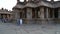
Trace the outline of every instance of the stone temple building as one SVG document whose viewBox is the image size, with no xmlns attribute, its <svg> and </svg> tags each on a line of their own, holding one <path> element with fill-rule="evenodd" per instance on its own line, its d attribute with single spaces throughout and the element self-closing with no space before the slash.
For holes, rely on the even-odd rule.
<svg viewBox="0 0 60 34">
<path fill-rule="evenodd" d="M 0 20 L 4 21 L 2 20 L 4 19 L 8 19 L 6 20 L 11 21 L 13 15 L 13 11 L 9 11 L 6 9 L 2 9 L 4 8 L 0 9 Z"/>
<path fill-rule="evenodd" d="M 53 0 L 49 1 L 45 0 L 27 0 L 29 1 L 25 0 L 23 1 L 25 2 L 20 2 L 20 0 L 17 0 L 17 4 L 11 9 L 13 9 L 14 17 L 13 15 L 14 19 L 14 20 L 21 19 L 23 19 L 23 23 L 28 24 L 42 24 L 55 23 L 59 23 L 60 21 L 60 1 L 56 1 L 56 2 Z"/>
</svg>

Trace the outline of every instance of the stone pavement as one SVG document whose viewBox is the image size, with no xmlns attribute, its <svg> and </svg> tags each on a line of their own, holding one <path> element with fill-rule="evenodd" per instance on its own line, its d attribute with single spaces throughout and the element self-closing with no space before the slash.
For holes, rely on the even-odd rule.
<svg viewBox="0 0 60 34">
<path fill-rule="evenodd" d="M 0 34 L 60 34 L 60 25 L 24 25 L 18 26 L 14 24 L 8 23 L 0 23 Z"/>
</svg>

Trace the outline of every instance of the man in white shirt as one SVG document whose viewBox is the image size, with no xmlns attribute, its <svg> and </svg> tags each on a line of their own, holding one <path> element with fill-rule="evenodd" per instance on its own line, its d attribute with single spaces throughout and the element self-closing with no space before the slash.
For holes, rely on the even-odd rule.
<svg viewBox="0 0 60 34">
<path fill-rule="evenodd" d="M 20 19 L 20 25 L 22 25 L 22 19 Z"/>
</svg>

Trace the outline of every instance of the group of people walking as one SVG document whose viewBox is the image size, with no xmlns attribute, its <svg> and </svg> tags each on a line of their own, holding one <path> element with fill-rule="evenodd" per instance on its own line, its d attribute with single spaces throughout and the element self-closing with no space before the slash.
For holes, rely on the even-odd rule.
<svg viewBox="0 0 60 34">
<path fill-rule="evenodd" d="M 23 22 L 22 19 L 17 19 L 17 23 L 18 25 L 22 25 Z"/>
<path fill-rule="evenodd" d="M 10 22 L 10 19 L 6 18 L 0 18 L 0 21 L 4 23 L 6 23 Z M 22 25 L 23 24 L 23 20 L 21 19 L 17 19 L 17 25 Z"/>
<path fill-rule="evenodd" d="M 7 18 L 0 18 L 0 22 L 1 21 L 5 23 L 9 22 L 9 19 Z"/>
</svg>

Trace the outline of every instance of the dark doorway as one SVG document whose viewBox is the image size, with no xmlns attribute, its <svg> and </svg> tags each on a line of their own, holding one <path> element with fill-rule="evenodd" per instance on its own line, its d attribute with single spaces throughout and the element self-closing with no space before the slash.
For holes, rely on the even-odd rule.
<svg viewBox="0 0 60 34">
<path fill-rule="evenodd" d="M 50 11 L 49 15 L 50 13 L 50 18 L 54 17 L 53 16 L 53 12 L 51 8 L 50 7 Z"/>
<path fill-rule="evenodd" d="M 56 9 L 54 9 L 54 17 L 57 18 L 58 18 L 58 8 Z"/>
<path fill-rule="evenodd" d="M 32 8 L 32 18 L 35 18 L 35 10 L 36 9 Z"/>
<path fill-rule="evenodd" d="M 22 18 L 22 12 L 20 12 L 20 18 Z"/>
</svg>

